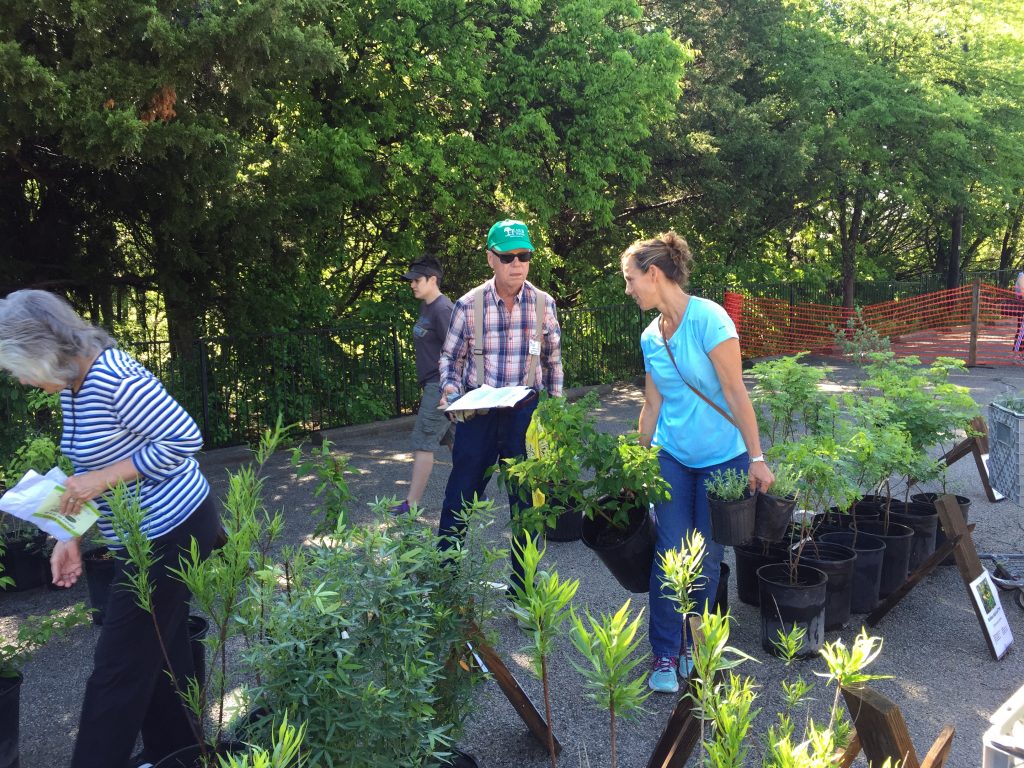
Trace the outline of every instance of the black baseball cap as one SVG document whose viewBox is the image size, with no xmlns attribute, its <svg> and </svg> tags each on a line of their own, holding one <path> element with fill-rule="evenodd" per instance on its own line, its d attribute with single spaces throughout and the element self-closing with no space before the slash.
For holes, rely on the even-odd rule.
<svg viewBox="0 0 1024 768">
<path fill-rule="evenodd" d="M 410 266 L 408 271 L 403 275 L 403 279 L 411 281 L 417 278 L 435 276 L 439 281 L 444 273 L 437 259 L 431 255 L 425 254 L 414 261 Z"/>
</svg>

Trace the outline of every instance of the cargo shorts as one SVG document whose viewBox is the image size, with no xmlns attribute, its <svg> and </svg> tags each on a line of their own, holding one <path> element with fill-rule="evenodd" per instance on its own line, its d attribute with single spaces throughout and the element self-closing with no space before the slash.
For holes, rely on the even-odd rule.
<svg viewBox="0 0 1024 768">
<path fill-rule="evenodd" d="M 440 390 L 438 381 L 431 381 L 424 384 L 419 408 L 412 434 L 412 450 L 419 451 L 434 452 L 441 445 L 452 446 L 454 438 L 454 425 L 447 417 L 444 410 L 437 408 L 440 401 Z"/>
</svg>

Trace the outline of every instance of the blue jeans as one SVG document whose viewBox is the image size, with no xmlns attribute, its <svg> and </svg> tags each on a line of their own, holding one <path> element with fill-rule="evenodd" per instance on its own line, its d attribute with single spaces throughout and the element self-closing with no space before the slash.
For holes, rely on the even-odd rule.
<svg viewBox="0 0 1024 768">
<path fill-rule="evenodd" d="M 671 549 L 681 549 L 685 538 L 690 531 L 697 530 L 704 536 L 706 547 L 706 554 L 702 567 L 702 583 L 691 592 L 697 614 L 703 612 L 706 605 L 713 605 L 718 586 L 724 547 L 711 540 L 710 517 L 704 483 L 712 471 L 733 468 L 746 472 L 749 466 L 749 455 L 745 452 L 723 463 L 697 469 L 685 466 L 662 450 L 658 455 L 662 475 L 670 486 L 671 500 L 655 505 L 656 531 L 656 556 L 651 575 L 649 606 L 649 637 L 654 657 L 679 655 L 681 649 L 683 617 L 677 610 L 677 604 L 667 597 L 672 592 L 662 585 L 663 571 L 659 564 L 661 555 Z"/>
<path fill-rule="evenodd" d="M 497 409 L 457 424 L 452 459 L 453 467 L 448 480 L 439 522 L 439 547 L 443 550 L 452 547 L 452 542 L 444 537 L 455 535 L 461 538 L 464 534 L 465 524 L 455 516 L 462 508 L 464 501 L 472 501 L 475 494 L 482 499 L 491 475 L 490 471 L 501 459 L 525 456 L 525 434 L 536 406 L 535 401 L 519 409 Z M 522 499 L 520 493 L 514 487 L 509 493 L 510 514 L 513 520 L 521 509 L 531 503 Z M 514 583 L 522 585 L 521 570 L 510 552 Z"/>
</svg>

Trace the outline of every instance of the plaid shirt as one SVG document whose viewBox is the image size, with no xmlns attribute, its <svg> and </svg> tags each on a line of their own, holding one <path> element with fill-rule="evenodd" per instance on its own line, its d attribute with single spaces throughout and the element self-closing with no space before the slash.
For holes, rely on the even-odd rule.
<svg viewBox="0 0 1024 768">
<path fill-rule="evenodd" d="M 484 383 L 496 387 L 522 385 L 525 381 L 528 369 L 529 345 L 536 320 L 536 289 L 527 281 L 515 299 L 511 312 L 497 294 L 492 279 L 485 283 L 483 297 L 485 302 L 483 347 Z M 455 305 L 440 359 L 440 382 L 442 389 L 450 385 L 462 393 L 478 385 L 473 361 L 474 325 L 474 289 L 460 298 Z M 563 380 L 560 344 L 560 332 L 554 300 L 549 296 L 546 303 L 535 387 L 555 396 L 561 395 Z"/>
</svg>

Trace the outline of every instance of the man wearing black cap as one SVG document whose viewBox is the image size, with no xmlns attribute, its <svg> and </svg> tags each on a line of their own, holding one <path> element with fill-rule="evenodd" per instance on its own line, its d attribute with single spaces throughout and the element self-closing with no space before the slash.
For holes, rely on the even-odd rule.
<svg viewBox="0 0 1024 768">
<path fill-rule="evenodd" d="M 441 348 L 446 336 L 453 309 L 453 302 L 439 290 L 443 273 L 440 265 L 434 257 L 425 254 L 413 263 L 402 278 L 409 281 L 414 296 L 421 301 L 419 318 L 413 329 L 416 358 L 417 379 L 421 390 L 421 399 L 412 436 L 412 447 L 414 454 L 413 471 L 406 500 L 390 509 L 394 514 L 403 514 L 409 511 L 410 505 L 418 504 L 423 495 L 433 467 L 435 449 L 442 443 L 451 447 L 453 427 L 437 405 L 440 396 L 439 381 L 439 361 Z"/>
</svg>

